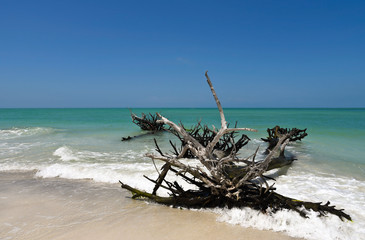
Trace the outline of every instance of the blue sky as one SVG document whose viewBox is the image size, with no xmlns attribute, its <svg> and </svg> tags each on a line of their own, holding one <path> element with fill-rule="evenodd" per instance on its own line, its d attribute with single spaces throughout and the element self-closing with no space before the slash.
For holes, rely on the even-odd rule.
<svg viewBox="0 0 365 240">
<path fill-rule="evenodd" d="M 310 1 L 306 0 L 268 1 L 94 1 L 2 1 L 0 7 L 0 107 L 216 107 L 203 73 L 208 70 L 223 107 L 365 107 L 365 1 Z"/>
</svg>

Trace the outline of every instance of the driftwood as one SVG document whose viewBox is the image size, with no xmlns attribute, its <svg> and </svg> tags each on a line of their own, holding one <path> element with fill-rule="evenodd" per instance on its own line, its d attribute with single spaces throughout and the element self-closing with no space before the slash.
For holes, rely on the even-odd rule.
<svg viewBox="0 0 365 240">
<path fill-rule="evenodd" d="M 238 132 L 233 131 L 223 135 L 219 141 L 215 146 L 213 152 L 214 157 L 219 158 L 227 157 L 234 149 L 236 153 L 250 141 L 250 139 L 247 135 L 243 134 L 241 136 L 237 141 L 235 141 Z M 264 153 L 267 155 L 275 146 L 280 138 L 284 133 L 289 135 L 289 142 L 292 142 L 303 139 L 307 135 L 306 130 L 300 130 L 295 128 L 291 129 L 284 129 L 277 126 L 272 129 L 268 129 L 269 137 L 261 140 L 270 143 Z M 198 124 L 190 129 L 187 129 L 180 123 L 187 133 L 197 140 L 201 144 L 205 147 L 213 140 L 217 133 L 214 129 L 209 129 L 208 125 L 201 126 L 200 121 Z M 279 153 L 272 160 L 269 164 L 267 171 L 277 168 L 280 168 L 291 164 L 296 159 L 292 156 L 288 157 L 284 155 L 286 143 L 281 145 Z M 177 146 L 170 141 L 170 143 L 173 149 L 172 153 L 178 156 L 187 144 L 181 136 L 171 128 L 167 130 L 178 137 L 181 143 L 179 150 L 178 150 Z M 240 166 L 232 165 L 225 169 L 231 175 L 243 174 L 241 173 L 245 171 Z M 188 149 L 182 157 L 185 158 L 195 158 L 194 154 Z M 164 154 L 160 151 L 156 141 L 155 142 L 157 151 L 162 155 Z M 273 135 L 272 133 L 275 128 L 277 134 Z M 276 144 L 272 147 L 273 141 Z M 237 127 L 237 121 L 235 127 Z"/>
<path fill-rule="evenodd" d="M 139 117 L 130 110 L 132 121 L 134 123 L 138 126 L 143 130 L 147 131 L 149 132 L 145 133 L 136 136 L 132 136 L 122 137 L 121 141 L 127 141 L 140 137 L 156 133 L 156 132 L 165 131 L 164 124 L 159 122 L 158 121 L 158 116 L 150 113 L 146 116 L 143 112 L 140 117 Z"/>
<path fill-rule="evenodd" d="M 291 164 L 296 158 L 293 156 L 285 156 L 285 148 L 287 144 L 291 142 L 300 141 L 309 134 L 305 133 L 307 129 L 302 130 L 295 128 L 290 129 L 286 128 L 281 128 L 280 126 L 276 126 L 273 128 L 268 128 L 267 130 L 268 134 L 268 138 L 261 138 L 263 141 L 268 143 L 268 146 L 263 154 L 269 154 L 275 147 L 279 141 L 281 137 L 286 134 L 289 136 L 287 140 L 288 142 L 280 147 L 278 152 L 275 157 L 271 161 L 267 170 L 271 170 L 276 168 L 280 168 Z"/>
<path fill-rule="evenodd" d="M 141 117 L 139 117 L 135 114 L 131 112 L 131 114 L 132 122 L 139 126 L 142 130 L 151 131 L 155 132 L 164 130 L 164 123 L 158 121 L 158 116 L 150 113 L 147 115 L 146 116 L 143 112 L 141 115 Z"/>
<path fill-rule="evenodd" d="M 232 132 L 226 133 L 222 136 L 214 147 L 213 154 L 215 157 L 220 158 L 228 156 L 233 150 L 233 148 L 237 152 L 244 146 L 248 143 L 250 139 L 247 135 L 243 134 L 241 136 L 237 141 L 235 140 L 237 136 L 238 132 L 236 131 L 230 131 Z M 188 134 L 199 142 L 202 146 L 207 147 L 210 142 L 214 139 L 218 132 L 214 128 L 210 129 L 207 125 L 202 126 L 200 122 L 198 124 L 189 129 L 185 128 L 181 122 L 180 125 Z M 168 129 L 168 131 L 175 135 L 179 139 L 181 143 L 180 149 L 178 150 L 175 144 L 170 141 L 170 143 L 174 151 L 172 152 L 177 156 L 179 156 L 181 152 L 185 147 L 188 143 L 184 139 L 184 138 L 179 135 L 177 131 L 172 128 Z M 182 157 L 185 158 L 195 158 L 195 155 L 188 149 Z M 235 129 L 237 126 L 236 122 Z"/>
<path fill-rule="evenodd" d="M 148 136 L 152 134 L 158 133 L 156 132 L 145 132 L 147 133 L 142 133 L 138 135 L 134 136 L 132 136 L 122 137 L 121 141 L 127 141 L 137 138 Z"/>
<path fill-rule="evenodd" d="M 173 154 L 163 153 L 155 140 L 157 154 L 149 153 L 145 155 L 153 160 L 165 162 L 156 181 L 144 176 L 156 185 L 151 193 L 139 190 L 121 182 L 122 188 L 127 189 L 133 194 L 133 198 L 146 198 L 161 204 L 198 208 L 207 207 L 250 207 L 266 213 L 269 209 L 273 212 L 283 209 L 288 209 L 296 211 L 303 217 L 307 217 L 307 211 L 312 210 L 318 212 L 320 217 L 329 213 L 339 216 L 341 220 L 346 219 L 351 220 L 350 216 L 341 209 L 337 209 L 328 202 L 326 204 L 301 201 L 283 196 L 275 192 L 274 184 L 270 185 L 266 179 L 271 179 L 263 174 L 272 167 L 272 162 L 280 156 L 289 142 L 299 136 L 296 131 L 279 131 L 270 137 L 277 137 L 274 147 L 268 149 L 265 158 L 259 161 L 255 159 L 259 148 L 248 158 L 238 158 L 233 136 L 230 137 L 230 133 L 241 131 L 257 131 L 250 128 L 229 128 L 225 119 L 222 107 L 210 80 L 206 72 L 206 77 L 220 114 L 221 128 L 213 133 L 206 142 L 198 140 L 200 135 L 189 132 L 182 126 L 174 123 L 157 113 L 159 118 L 157 122 L 168 125 L 184 143 L 178 152 L 175 147 Z M 171 182 L 166 179 L 167 172 L 171 172 L 183 180 L 192 185 L 191 189 L 185 190 L 177 181 Z M 230 138 L 231 147 L 225 147 L 229 152 L 219 155 L 214 152 L 221 140 L 228 137 Z M 184 157 L 189 150 L 192 156 L 201 163 L 194 166 L 189 165 Z M 170 197 L 162 197 L 157 195 L 157 189 L 162 188 L 169 190 Z"/>
<path fill-rule="evenodd" d="M 285 128 L 280 128 L 280 126 L 275 126 L 275 127 L 270 129 L 269 127 L 267 130 L 268 134 L 268 138 L 261 138 L 261 140 L 268 143 L 268 146 L 265 152 L 266 152 L 267 155 L 276 145 L 279 140 L 279 138 L 285 134 L 286 134 L 290 133 L 289 142 L 301 141 L 302 139 L 308 135 L 306 132 L 307 129 L 302 130 L 295 128 L 291 129 Z M 280 155 L 284 155 L 284 150 L 280 152 Z"/>
</svg>

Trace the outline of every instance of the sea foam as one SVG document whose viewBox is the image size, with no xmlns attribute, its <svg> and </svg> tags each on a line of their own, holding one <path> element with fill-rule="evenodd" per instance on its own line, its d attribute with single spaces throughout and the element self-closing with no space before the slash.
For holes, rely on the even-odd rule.
<svg viewBox="0 0 365 240">
<path fill-rule="evenodd" d="M 240 225 L 244 227 L 251 227 L 263 230 L 270 230 L 283 232 L 293 237 L 297 237 L 312 240 L 318 239 L 329 240 L 361 240 L 365 240 L 365 182 L 350 178 L 325 174 L 315 174 L 297 171 L 291 171 L 286 175 L 278 177 L 276 186 L 279 193 L 294 198 L 307 201 L 322 202 L 331 201 L 331 205 L 335 205 L 337 209 L 345 209 L 344 211 L 352 217 L 353 222 L 346 220 L 342 221 L 336 216 L 329 214 L 323 217 L 318 217 L 316 212 L 309 211 L 309 219 L 303 218 L 297 213 L 293 211 L 283 210 L 273 213 L 263 213 L 249 208 L 219 209 L 213 210 L 219 214 L 218 220 L 232 224 Z"/>
<path fill-rule="evenodd" d="M 293 237 L 304 238 L 310 240 L 319 240 L 317 239 L 326 240 L 359 240 L 363 239 L 364 234 L 361 229 L 357 229 L 355 223 L 348 221 L 342 221 L 336 216 L 318 217 L 315 212 L 309 212 L 309 218 L 304 218 L 294 211 L 282 210 L 275 213 L 264 213 L 248 208 L 238 209 L 237 207 L 232 209 L 216 209 L 213 211 L 219 214 L 218 221 L 225 222 L 232 224 L 255 228 L 261 230 L 271 230 L 284 233 Z"/>
</svg>

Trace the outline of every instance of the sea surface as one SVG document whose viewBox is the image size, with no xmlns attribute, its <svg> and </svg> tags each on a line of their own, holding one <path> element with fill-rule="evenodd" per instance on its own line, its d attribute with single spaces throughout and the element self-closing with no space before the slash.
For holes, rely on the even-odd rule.
<svg viewBox="0 0 365 240">
<path fill-rule="evenodd" d="M 351 215 L 354 221 L 341 221 L 336 215 L 318 218 L 315 213 L 310 213 L 310 218 L 304 219 L 294 212 L 282 211 L 275 214 L 265 214 L 249 209 L 222 209 L 206 210 L 216 212 L 218 221 L 250 227 L 283 232 L 291 236 L 309 239 L 365 239 L 365 109 L 224 109 L 227 121 L 233 125 L 238 122 L 237 127 L 256 128 L 258 132 L 245 132 L 251 139 L 250 143 L 241 150 L 241 157 L 250 156 L 259 145 L 262 153 L 267 145 L 260 139 L 267 135 L 266 129 L 277 125 L 287 128 L 307 128 L 308 135 L 303 141 L 291 144 L 287 148 L 287 154 L 294 154 L 297 159 L 290 168 L 271 172 L 276 178 L 276 188 L 279 193 L 298 199 L 317 202 L 330 202 Z M 178 143 L 177 138 L 166 132 L 143 136 L 127 141 L 121 141 L 122 137 L 134 136 L 145 134 L 131 120 L 129 109 L 88 109 L 0 109 L 0 172 L 21 171 L 35 171 L 35 178 L 46 178 L 87 179 L 91 181 L 114 184 L 120 180 L 133 186 L 149 191 L 154 187 L 143 176 L 157 177 L 156 170 L 150 159 L 143 156 L 147 153 L 155 151 L 154 137 L 164 152 L 170 152 L 169 140 Z M 219 128 L 220 124 L 218 109 L 164 109 L 131 109 L 135 114 L 158 112 L 173 121 L 182 122 L 187 129 L 198 122 Z M 161 195 L 167 194 L 162 191 Z"/>
</svg>

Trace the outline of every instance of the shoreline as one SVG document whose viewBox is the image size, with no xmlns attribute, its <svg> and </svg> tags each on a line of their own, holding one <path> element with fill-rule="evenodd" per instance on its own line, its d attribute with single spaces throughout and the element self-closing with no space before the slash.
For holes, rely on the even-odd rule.
<svg viewBox="0 0 365 240">
<path fill-rule="evenodd" d="M 34 178 L 35 171 L 27 172 L 0 172 L 0 239 L 8 239 L 107 239 L 138 239 L 215 239 L 276 240 L 293 240 L 297 239 L 278 232 L 257 230 L 215 221 L 218 216 L 213 213 L 198 211 L 182 210 L 131 199 L 128 192 L 120 188 L 119 184 L 110 184 L 96 183 L 89 180 L 73 180 L 57 178 Z"/>
</svg>

